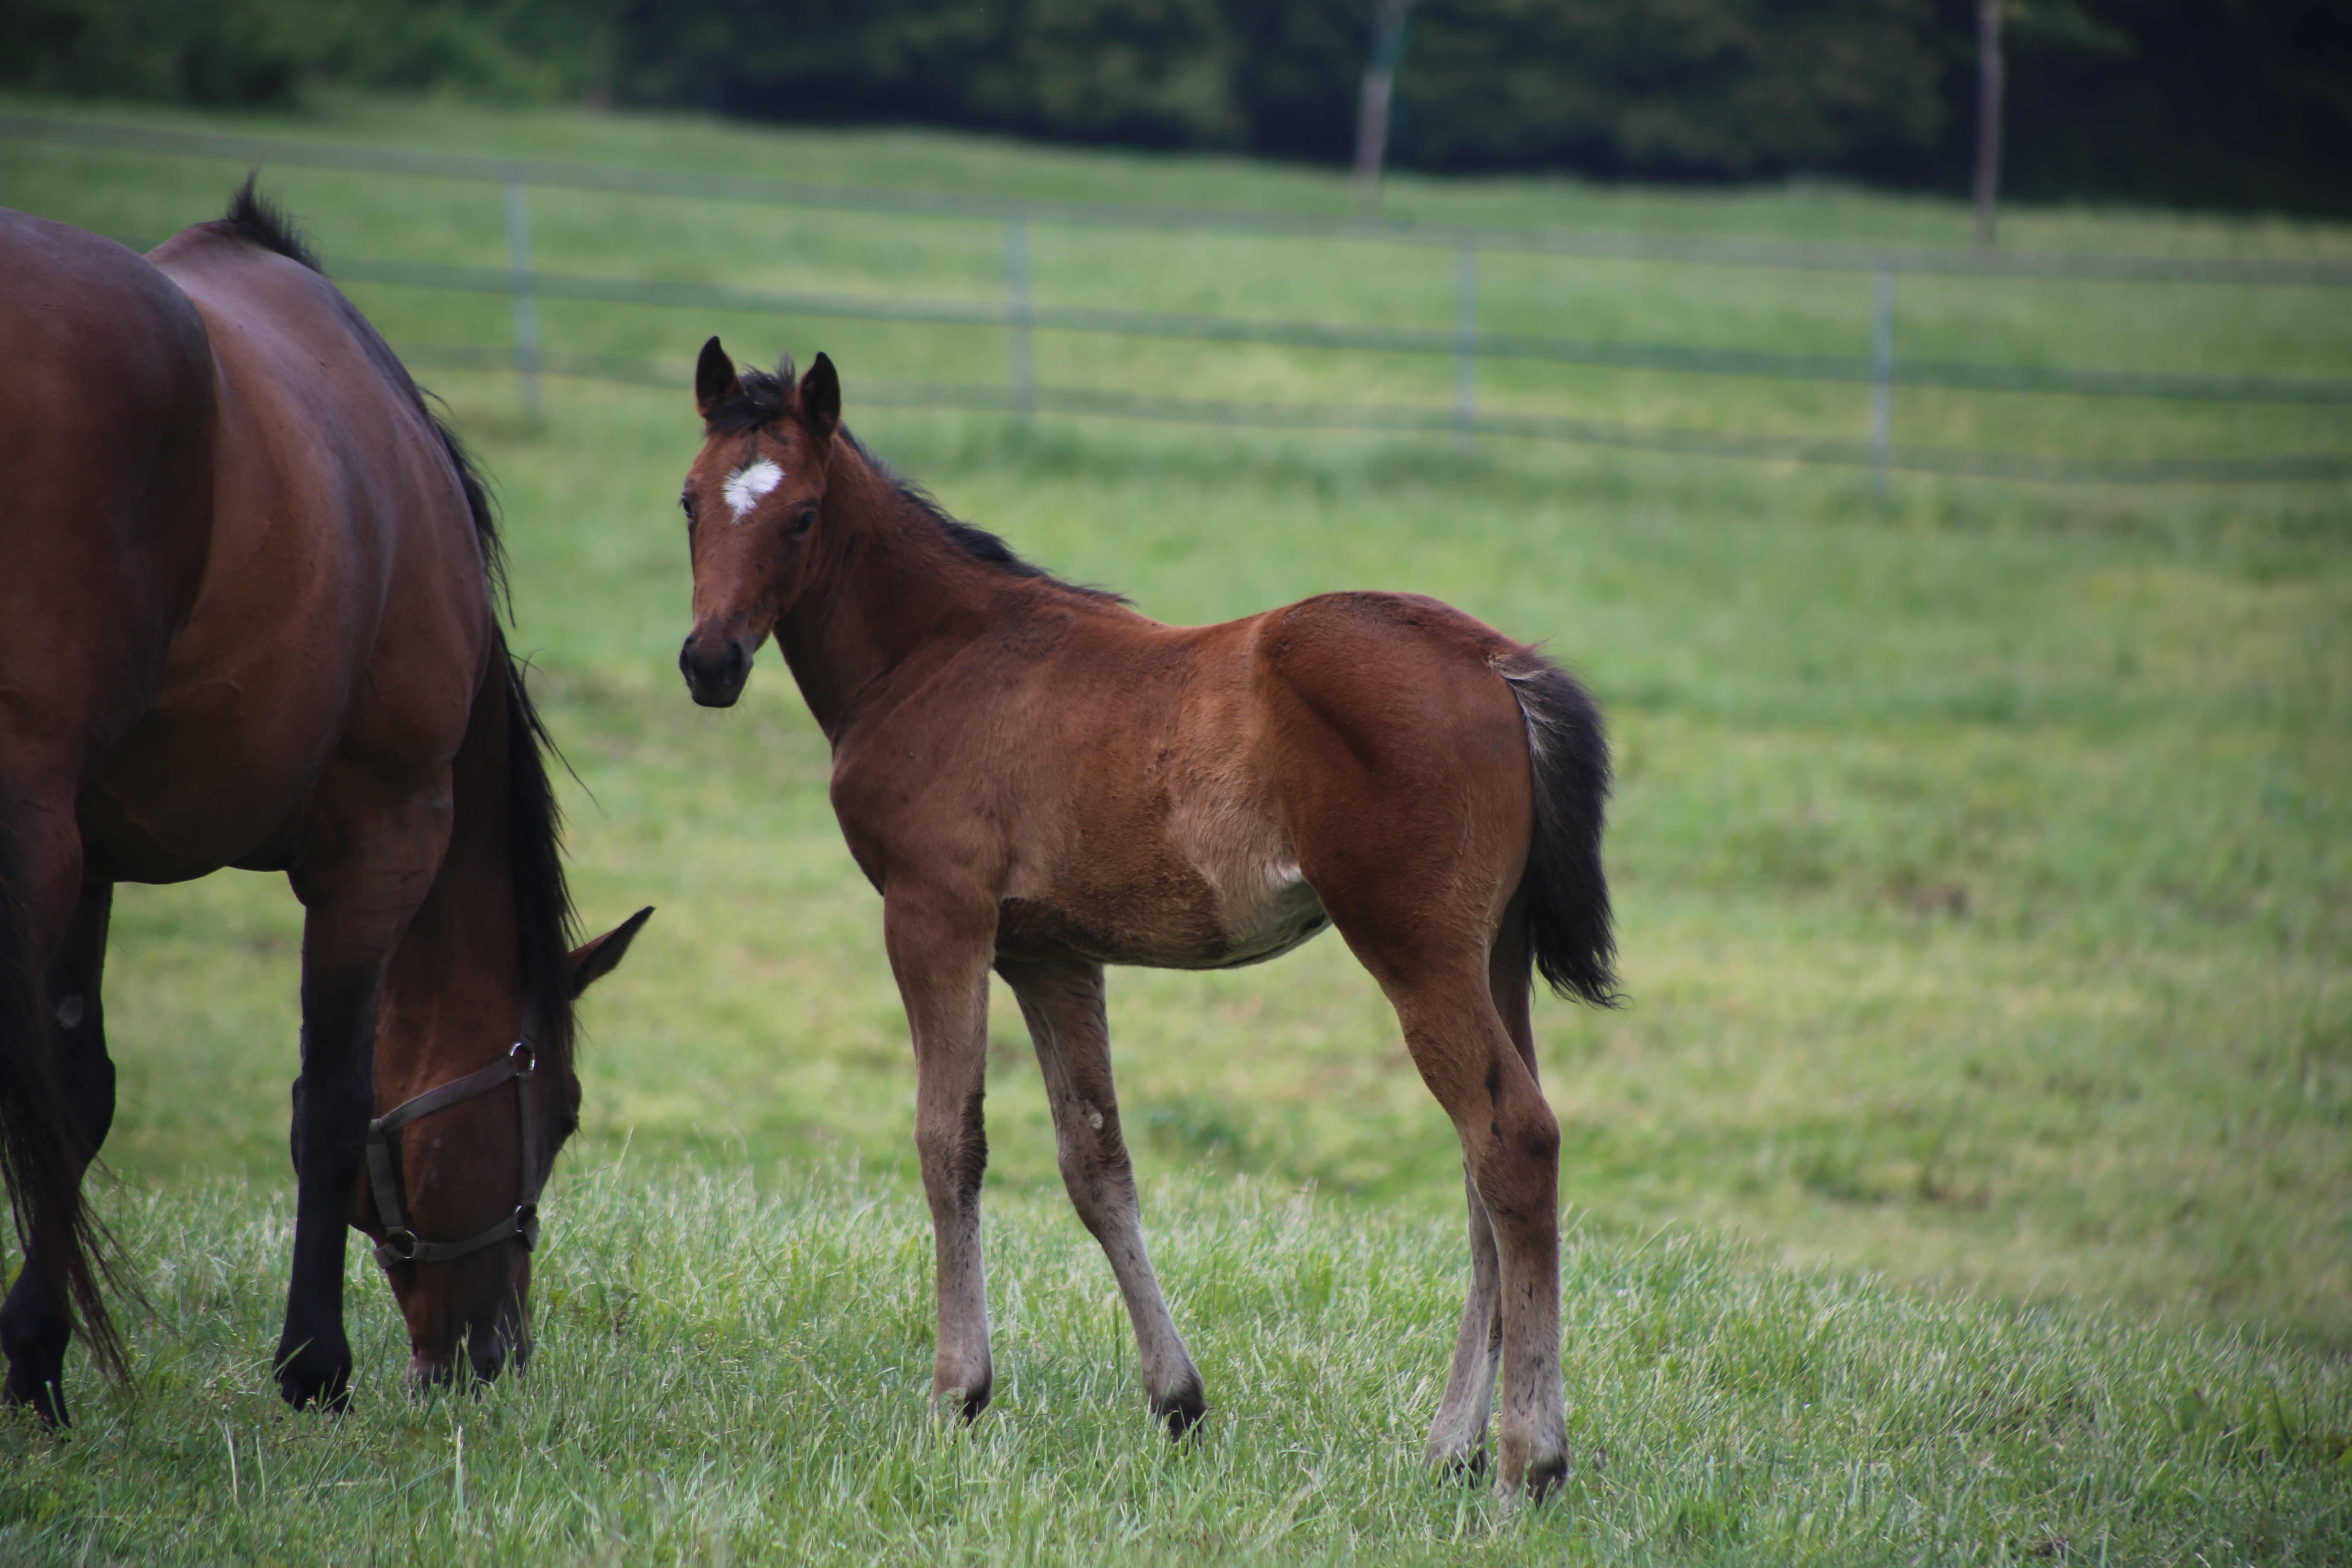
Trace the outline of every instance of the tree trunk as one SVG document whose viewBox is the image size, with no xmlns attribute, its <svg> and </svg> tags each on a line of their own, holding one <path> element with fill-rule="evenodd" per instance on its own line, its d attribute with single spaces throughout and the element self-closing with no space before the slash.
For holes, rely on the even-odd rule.
<svg viewBox="0 0 2352 1568">
<path fill-rule="evenodd" d="M 2000 0 L 1977 0 L 1979 70 L 1979 115 L 1974 195 L 1976 246 L 1988 249 L 1994 244 L 2001 135 L 2001 106 L 2003 89 L 2003 66 L 2000 47 Z"/>
<path fill-rule="evenodd" d="M 1393 83 L 1402 51 L 1404 26 L 1413 0 L 1377 0 L 1371 50 L 1366 65 L 1360 94 L 1354 163 L 1356 201 L 1360 215 L 1370 216 L 1378 211 L 1380 181 L 1384 160 Z"/>
</svg>

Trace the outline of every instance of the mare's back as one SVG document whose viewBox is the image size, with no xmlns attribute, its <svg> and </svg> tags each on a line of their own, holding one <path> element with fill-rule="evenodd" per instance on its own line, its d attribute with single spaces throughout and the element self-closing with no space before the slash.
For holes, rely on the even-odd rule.
<svg viewBox="0 0 2352 1568">
<path fill-rule="evenodd" d="M 329 747 L 396 766 L 432 766 L 454 754 L 491 647 L 492 616 L 482 537 L 448 448 L 413 384 L 374 330 L 323 275 L 226 219 L 186 229 L 149 256 L 156 269 L 182 289 L 204 320 L 215 358 L 219 405 L 210 566 L 158 699 L 159 709 L 184 705 L 195 723 L 264 730 L 237 742 L 286 759 L 289 775 L 323 765 Z M 209 710 L 213 693 L 233 685 L 241 694 L 236 712 Z"/>
<path fill-rule="evenodd" d="M 302 261 L 268 247 L 236 222 L 225 221 L 192 226 L 150 254 L 149 260 L 194 304 L 208 330 L 224 392 L 217 440 L 224 467 L 215 524 L 230 550 L 256 530 L 277 527 L 282 546 L 307 556 L 353 548 L 404 582 L 400 590 L 465 597 L 482 584 L 482 560 L 472 516 L 439 434 L 405 372 L 372 326 L 327 279 Z"/>
</svg>

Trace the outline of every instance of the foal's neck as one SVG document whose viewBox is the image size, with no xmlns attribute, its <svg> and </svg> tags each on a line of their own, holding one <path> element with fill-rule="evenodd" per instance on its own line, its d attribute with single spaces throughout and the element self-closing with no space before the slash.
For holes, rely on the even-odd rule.
<svg viewBox="0 0 2352 1568">
<path fill-rule="evenodd" d="M 891 674 L 944 654 L 979 634 L 1019 581 L 967 554 L 945 534 L 936 519 L 865 457 L 844 431 L 835 441 L 818 529 L 822 535 L 805 589 L 775 627 L 777 641 L 808 706 L 830 741 L 838 745 L 844 732 L 887 687 Z"/>
</svg>

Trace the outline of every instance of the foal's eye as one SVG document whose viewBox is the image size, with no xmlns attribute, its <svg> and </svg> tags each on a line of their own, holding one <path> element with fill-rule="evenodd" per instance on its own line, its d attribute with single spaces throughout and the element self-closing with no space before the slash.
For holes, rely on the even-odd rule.
<svg viewBox="0 0 2352 1568">
<path fill-rule="evenodd" d="M 695 510 L 693 499 L 690 494 L 680 494 L 679 504 L 690 524 L 695 519 Z"/>
<path fill-rule="evenodd" d="M 817 509 L 810 508 L 797 514 L 792 522 L 790 531 L 794 538 L 806 535 L 813 527 L 817 519 Z"/>
</svg>

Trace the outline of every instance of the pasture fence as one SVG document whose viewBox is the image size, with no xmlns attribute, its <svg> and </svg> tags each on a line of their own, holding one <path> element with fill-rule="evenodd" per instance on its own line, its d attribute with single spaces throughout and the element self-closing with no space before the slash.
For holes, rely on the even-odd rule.
<svg viewBox="0 0 2352 1568">
<path fill-rule="evenodd" d="M 1895 334 L 1897 280 L 1906 275 L 2336 289 L 2352 288 L 2352 262 L 1814 244 L 1421 222 L 1391 217 L 1093 203 L 819 184 L 536 160 L 520 160 L 0 114 L 0 170 L 7 142 L 488 183 L 504 191 L 508 267 L 501 268 L 330 255 L 331 271 L 346 281 L 510 298 L 513 333 L 508 345 L 403 345 L 404 355 L 421 367 L 513 372 L 534 416 L 544 374 L 676 387 L 676 367 L 546 348 L 537 310 L 540 300 L 996 329 L 1006 335 L 1003 383 L 860 382 L 861 399 L 891 406 L 1004 411 L 1025 421 L 1042 414 L 1299 429 L 1450 433 L 1461 451 L 1490 435 L 1714 457 L 1791 460 L 1865 468 L 1882 496 L 1891 471 L 2063 482 L 2126 483 L 2331 481 L 2352 478 L 2352 453 L 2104 459 L 1895 444 L 1893 393 L 1902 387 L 2228 404 L 2352 407 L 2352 378 L 2170 373 L 1897 357 Z M 993 222 L 1004 227 L 1004 291 L 1002 300 L 771 289 L 537 269 L 532 263 L 529 193 L 534 187 Z M 1447 330 L 1039 301 L 1032 291 L 1030 233 L 1034 226 L 1320 239 L 1453 250 L 1454 321 Z M 1484 330 L 1479 323 L 1479 257 L 1514 254 L 1861 274 L 1873 279 L 1870 353 L 1862 355 L 1798 353 Z M 1445 357 L 1453 363 L 1451 405 L 1220 400 L 1037 384 L 1033 341 L 1040 331 Z M 1870 390 L 1868 439 L 1839 440 L 1570 418 L 1480 408 L 1477 367 L 1489 361 L 1852 384 Z"/>
</svg>

